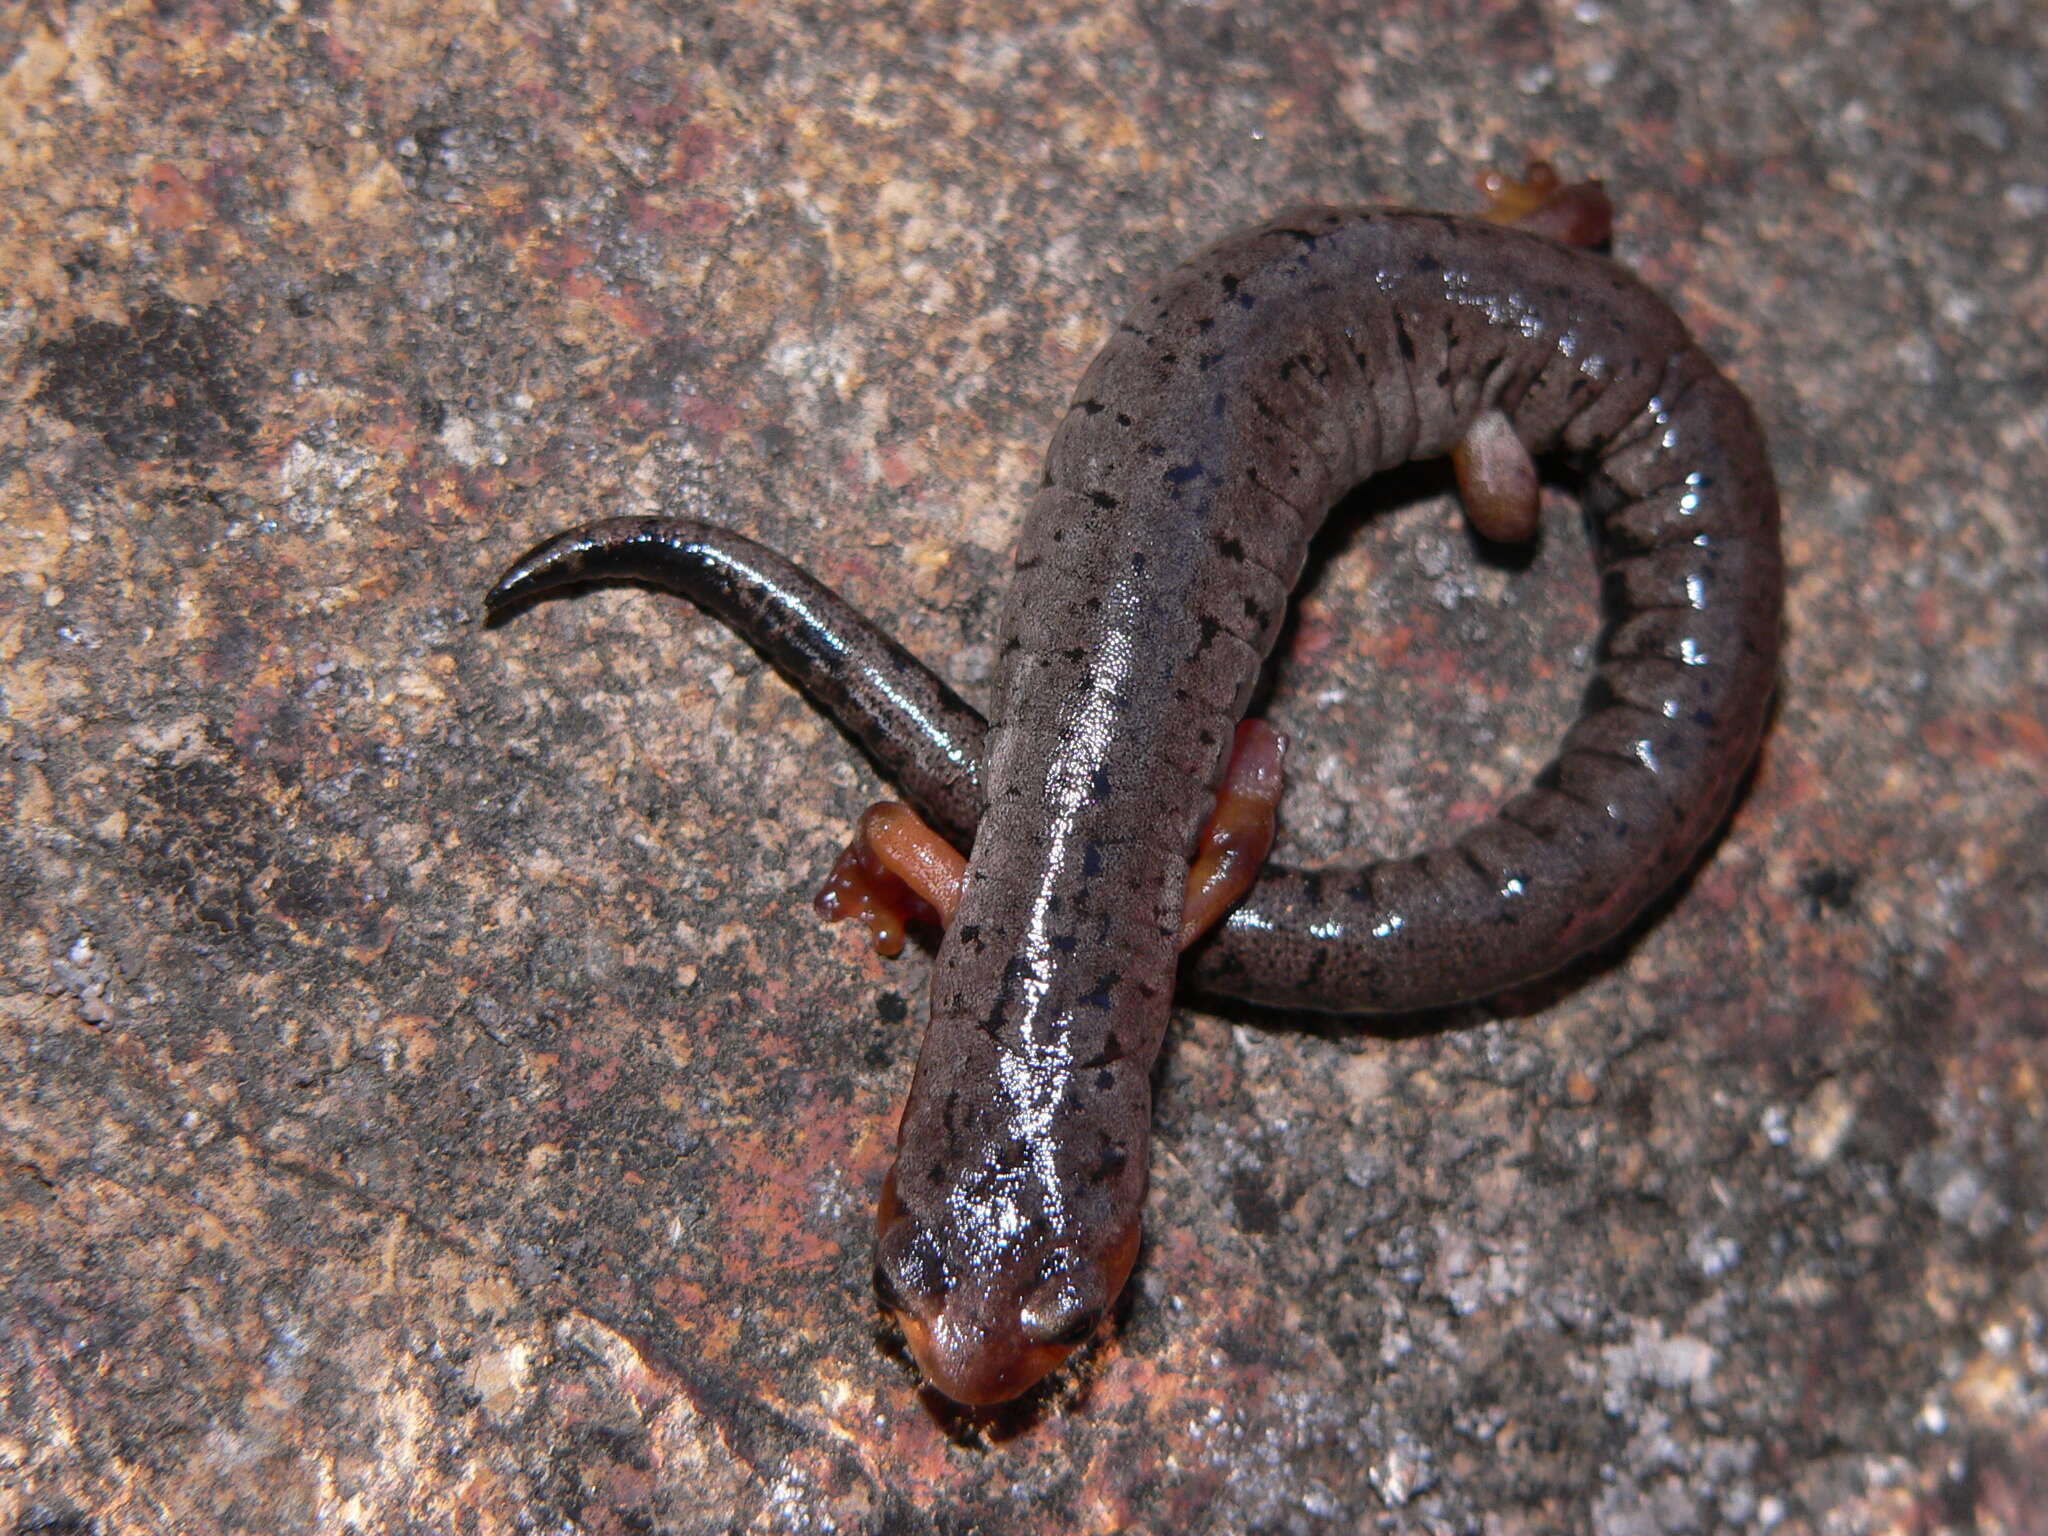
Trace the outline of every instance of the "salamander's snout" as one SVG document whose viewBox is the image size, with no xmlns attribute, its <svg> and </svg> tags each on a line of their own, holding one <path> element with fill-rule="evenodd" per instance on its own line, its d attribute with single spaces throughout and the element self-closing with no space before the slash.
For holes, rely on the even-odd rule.
<svg viewBox="0 0 2048 1536">
<path fill-rule="evenodd" d="M 878 1216 L 878 1241 L 874 1280 L 877 1299 L 902 1329 L 911 1352 L 929 1383 L 947 1398 L 967 1406 L 995 1405 L 1018 1397 L 1043 1379 L 1092 1336 L 1127 1278 L 1138 1248 L 1137 1228 L 1118 1240 L 1113 1252 L 1093 1261 L 1057 1249 L 1023 1267 L 956 1267 L 948 1264 L 931 1232 L 897 1203 L 893 1169 L 884 1188 Z"/>
</svg>

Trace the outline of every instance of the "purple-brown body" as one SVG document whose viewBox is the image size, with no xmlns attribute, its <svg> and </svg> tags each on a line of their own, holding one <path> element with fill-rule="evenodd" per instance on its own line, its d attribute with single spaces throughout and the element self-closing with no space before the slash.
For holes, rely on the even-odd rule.
<svg viewBox="0 0 2048 1536">
<path fill-rule="evenodd" d="M 949 690 L 817 584 L 756 546 L 700 524 L 627 518 L 566 534 L 517 565 L 492 596 L 496 605 L 587 575 L 634 574 L 677 586 L 738 625 L 865 738 L 893 777 L 948 830 L 974 839 L 964 900 L 937 956 L 928 1029 L 882 1210 L 876 1284 L 936 1386 L 961 1402 L 998 1401 L 1025 1389 L 1091 1330 L 1124 1281 L 1137 1246 L 1147 1167 L 1151 1075 L 1177 981 L 1264 1003 L 1354 1012 L 1409 1010 L 1483 996 L 1549 971 L 1613 936 L 1680 873 L 1721 818 L 1756 748 L 1774 681 L 1781 587 L 1776 494 L 1753 415 L 1661 301 L 1606 259 L 1482 221 L 1397 210 L 1301 208 L 1211 246 L 1142 299 L 1088 371 L 1052 443 L 1018 551 L 988 729 Z M 1610 610 L 1593 688 L 1556 761 L 1534 785 L 1452 846 L 1404 860 L 1316 873 L 1269 869 L 1224 925 L 1180 960 L 1175 941 L 1189 856 L 1313 534 L 1337 497 L 1381 468 L 1442 455 L 1488 410 L 1502 411 L 1531 453 L 1560 453 L 1582 470 Z"/>
</svg>

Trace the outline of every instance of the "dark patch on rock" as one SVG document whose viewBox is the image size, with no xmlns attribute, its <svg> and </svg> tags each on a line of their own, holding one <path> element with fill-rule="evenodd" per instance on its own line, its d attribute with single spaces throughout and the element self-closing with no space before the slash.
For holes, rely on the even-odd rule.
<svg viewBox="0 0 2048 1536">
<path fill-rule="evenodd" d="M 232 319 L 217 307 L 197 308 L 153 298 L 123 326 L 89 318 L 37 347 L 37 359 L 47 370 L 34 398 L 77 427 L 97 433 L 116 456 L 139 460 L 203 460 L 247 450 L 255 428 L 244 401 L 251 388 L 241 365 Z"/>
</svg>

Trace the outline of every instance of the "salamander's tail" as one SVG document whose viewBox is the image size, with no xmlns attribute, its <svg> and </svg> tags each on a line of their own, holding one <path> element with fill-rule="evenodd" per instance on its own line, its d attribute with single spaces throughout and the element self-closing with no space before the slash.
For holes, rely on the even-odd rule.
<svg viewBox="0 0 2048 1536">
<path fill-rule="evenodd" d="M 638 580 L 675 591 L 719 618 L 771 661 L 840 725 L 864 745 L 882 770 L 945 832 L 963 844 L 970 840 L 983 808 L 979 780 L 984 722 L 945 682 L 817 578 L 750 538 L 692 519 L 638 516 L 607 519 L 572 528 L 534 547 L 507 569 L 485 597 L 486 622 L 495 622 L 532 599 L 577 583 L 608 579 Z"/>
<path fill-rule="evenodd" d="M 496 621 L 530 599 L 580 582 L 608 578 L 629 578 L 653 581 L 696 596 L 690 552 L 704 534 L 719 538 L 719 530 L 691 520 L 647 516 L 614 518 L 585 524 L 555 536 L 530 549 L 505 571 L 484 599 L 487 621 Z M 749 542 L 727 533 L 721 537 L 735 545 Z"/>
</svg>

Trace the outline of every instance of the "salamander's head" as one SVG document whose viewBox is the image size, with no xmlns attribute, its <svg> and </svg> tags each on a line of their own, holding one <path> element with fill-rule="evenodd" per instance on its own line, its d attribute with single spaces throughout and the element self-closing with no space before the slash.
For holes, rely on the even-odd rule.
<svg viewBox="0 0 2048 1536">
<path fill-rule="evenodd" d="M 929 1223 L 907 1210 L 897 1195 L 897 1169 L 891 1168 L 880 1199 L 874 1281 L 877 1298 L 902 1329 L 917 1364 L 932 1386 L 951 1400 L 969 1406 L 997 1404 L 1024 1394 L 1092 1335 L 1127 1279 L 1139 1248 L 1140 1227 L 1134 1214 L 1090 1245 L 1045 1234 L 969 1230 L 943 1243 Z"/>
</svg>

